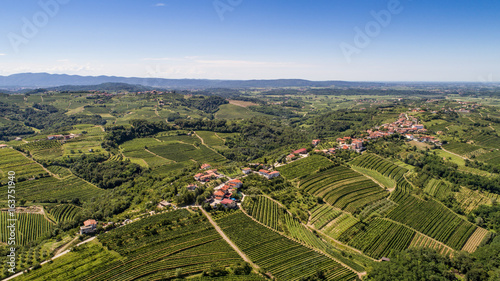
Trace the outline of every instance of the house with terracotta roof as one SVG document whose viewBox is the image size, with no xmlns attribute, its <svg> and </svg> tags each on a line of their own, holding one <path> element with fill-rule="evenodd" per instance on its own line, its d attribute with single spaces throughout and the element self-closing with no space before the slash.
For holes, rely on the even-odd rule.
<svg viewBox="0 0 500 281">
<path fill-rule="evenodd" d="M 320 140 L 318 139 L 316 139 L 312 141 L 312 145 L 315 146 L 317 146 L 320 142 Z"/>
<path fill-rule="evenodd" d="M 238 188 L 242 187 L 242 183 L 241 180 L 237 179 L 234 179 L 227 182 L 227 184 L 233 188 Z"/>
<path fill-rule="evenodd" d="M 223 199 L 226 194 L 224 191 L 220 190 L 219 190 L 215 192 L 214 195 L 215 199 L 218 200 L 223 200 Z"/>
<path fill-rule="evenodd" d="M 242 171 L 244 174 L 250 174 L 252 170 L 250 169 L 252 168 L 243 168 Z"/>
<path fill-rule="evenodd" d="M 300 154 L 302 155 L 307 154 L 307 150 L 306 148 L 303 148 L 293 151 L 293 154 Z"/>
<path fill-rule="evenodd" d="M 279 171 L 274 171 L 269 174 L 269 178 L 279 177 L 278 176 L 280 175 Z"/>
<path fill-rule="evenodd" d="M 201 167 L 202 170 L 210 169 L 211 167 L 211 165 L 204 163 L 206 164 L 202 164 Z"/>
<path fill-rule="evenodd" d="M 219 203 L 223 205 L 227 208 L 236 208 L 237 206 L 236 202 L 233 200 L 229 199 L 225 199 L 223 200 Z"/>
<path fill-rule="evenodd" d="M 189 184 L 187 187 L 187 189 L 190 191 L 194 191 L 197 187 L 198 189 L 198 186 L 194 184 Z"/>
<path fill-rule="evenodd" d="M 5 144 L 0 144 L 0 148 L 4 148 L 9 146 Z"/>
<path fill-rule="evenodd" d="M 89 219 L 89 220 L 84 221 L 84 226 L 80 227 L 80 234 L 87 234 L 94 233 L 96 229 L 97 225 L 97 221 L 93 219 Z"/>
</svg>

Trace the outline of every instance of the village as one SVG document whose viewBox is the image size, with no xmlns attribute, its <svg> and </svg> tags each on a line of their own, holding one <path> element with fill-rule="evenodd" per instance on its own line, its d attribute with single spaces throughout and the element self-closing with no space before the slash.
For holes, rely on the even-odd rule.
<svg viewBox="0 0 500 281">
<path fill-rule="evenodd" d="M 256 163 L 249 163 L 248 166 L 241 169 L 243 175 L 235 178 L 230 178 L 220 172 L 207 163 L 203 163 L 200 168 L 200 172 L 193 175 L 193 178 L 196 183 L 191 183 L 186 186 L 187 191 L 193 192 L 202 185 L 218 179 L 228 179 L 215 187 L 211 196 L 204 201 L 214 208 L 221 206 L 224 208 L 235 209 L 239 208 L 244 196 L 239 190 L 243 185 L 241 178 L 245 177 L 253 173 L 269 180 L 280 176 L 280 172 L 273 168 L 284 165 L 284 163 L 275 163 L 274 166 L 266 166 L 266 164 Z M 436 137 L 427 135 L 427 131 L 417 118 L 410 116 L 406 113 L 401 113 L 395 122 L 383 124 L 367 131 L 365 136 L 358 138 L 347 136 L 335 139 L 338 146 L 322 150 L 314 149 L 313 152 L 333 155 L 337 150 L 349 150 L 361 153 L 366 149 L 364 146 L 369 140 L 381 138 L 396 134 L 403 135 L 406 139 L 433 143 L 437 145 L 441 145 L 441 143 Z M 301 148 L 293 151 L 285 158 L 286 164 L 309 156 L 309 150 L 306 148 Z M 80 227 L 80 234 L 92 234 L 96 232 L 98 223 L 96 220 L 91 219 L 84 221 L 84 226 Z M 177 209 L 178 207 L 167 201 L 163 200 L 158 203 L 157 208 L 160 209 L 170 208 Z M 74 134 L 68 135 L 53 135 L 46 137 L 49 139 L 69 139 L 79 136 Z M 310 142 L 313 147 L 317 147 L 322 142 L 319 139 L 315 139 Z M 101 224 L 105 230 L 108 227 L 113 226 L 113 222 Z M 122 224 L 124 225 L 133 222 L 127 219 Z M 156 211 L 151 211 L 148 215 L 154 215 Z"/>
</svg>

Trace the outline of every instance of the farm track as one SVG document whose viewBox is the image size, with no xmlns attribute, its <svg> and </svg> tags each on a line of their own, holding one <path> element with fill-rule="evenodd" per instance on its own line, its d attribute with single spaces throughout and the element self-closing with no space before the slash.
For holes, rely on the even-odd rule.
<svg viewBox="0 0 500 281">
<path fill-rule="evenodd" d="M 250 258 L 238 248 L 238 246 L 231 240 L 229 238 L 212 218 L 203 208 L 199 208 L 208 219 L 215 229 L 221 236 L 238 254 L 242 259 L 250 264 L 258 274 L 260 267 L 252 262 Z"/>
<path fill-rule="evenodd" d="M 156 156 L 157 157 L 161 158 L 168 161 L 174 161 L 172 162 L 177 163 L 176 161 L 169 159 L 166 158 L 156 154 L 147 149 L 145 149 L 145 151 Z"/>
<path fill-rule="evenodd" d="M 204 140 L 199 135 L 195 133 L 195 134 L 201 141 L 202 145 L 203 145 L 214 152 L 215 153 L 219 155 L 225 159 L 227 160 L 227 158 L 222 155 L 214 149 L 211 147 L 205 144 Z"/>
<path fill-rule="evenodd" d="M 461 158 L 465 160 L 468 160 L 468 158 L 452 152 L 447 150 L 443 147 L 441 147 L 442 150 L 449 153 Z"/>
<path fill-rule="evenodd" d="M 36 161 L 31 157 L 30 157 L 22 152 L 18 152 L 20 153 L 25 157 L 30 160 L 37 164 L 50 175 L 55 178 L 58 179 L 63 179 L 58 175 L 53 173 L 46 168 L 41 164 Z"/>
</svg>

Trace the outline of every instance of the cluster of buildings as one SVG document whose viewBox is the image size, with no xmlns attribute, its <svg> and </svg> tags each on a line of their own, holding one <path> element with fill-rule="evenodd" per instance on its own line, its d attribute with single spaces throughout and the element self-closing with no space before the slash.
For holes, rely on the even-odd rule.
<svg viewBox="0 0 500 281">
<path fill-rule="evenodd" d="M 206 171 L 199 173 L 194 175 L 194 179 L 200 182 L 208 182 L 214 179 L 222 178 L 224 176 L 216 171 L 218 170 L 216 169 L 205 170 L 210 168 L 212 167 L 208 164 L 203 164 L 201 169 Z"/>
<path fill-rule="evenodd" d="M 227 208 L 236 208 L 237 206 L 235 199 L 231 198 L 237 191 L 237 189 L 242 187 L 242 182 L 238 179 L 233 179 L 216 188 L 212 197 L 207 200 L 213 207 L 220 204 Z"/>
<path fill-rule="evenodd" d="M 271 179 L 279 176 L 280 175 L 279 171 L 274 171 L 270 172 L 270 171 L 263 169 L 261 169 L 258 171 L 259 175 L 260 175 L 268 179 Z"/>
<path fill-rule="evenodd" d="M 73 139 L 77 137 L 81 136 L 81 134 L 76 134 L 72 133 L 68 135 L 48 135 L 47 138 L 49 140 L 66 140 Z"/>
</svg>

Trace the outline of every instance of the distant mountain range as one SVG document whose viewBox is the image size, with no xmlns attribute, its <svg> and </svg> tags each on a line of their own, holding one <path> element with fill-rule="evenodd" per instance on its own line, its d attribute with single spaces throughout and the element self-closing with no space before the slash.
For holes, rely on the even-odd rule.
<svg viewBox="0 0 500 281">
<path fill-rule="evenodd" d="M 189 89 L 212 88 L 254 88 L 289 87 L 328 87 L 335 86 L 339 87 L 374 86 L 380 86 L 386 83 L 379 83 L 349 82 L 341 81 L 313 81 L 298 79 L 255 80 L 221 80 L 199 79 L 175 79 L 153 78 L 132 78 L 112 76 L 84 76 L 60 74 L 36 73 L 21 73 L 8 76 L 0 76 L 0 88 L 8 90 L 13 90 L 23 88 L 49 88 L 70 85 L 88 86 L 106 83 L 124 83 L 134 85 L 140 85 L 148 87 L 164 88 L 169 89 Z"/>
</svg>

